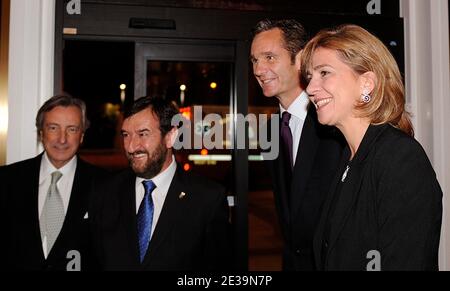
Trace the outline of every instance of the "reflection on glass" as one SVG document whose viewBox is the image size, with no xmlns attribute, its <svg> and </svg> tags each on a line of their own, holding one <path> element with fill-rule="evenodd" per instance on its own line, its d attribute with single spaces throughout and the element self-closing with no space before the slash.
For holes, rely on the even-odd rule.
<svg viewBox="0 0 450 291">
<path fill-rule="evenodd" d="M 176 103 L 189 124 L 189 142 L 183 143 L 183 148 L 176 151 L 176 158 L 185 171 L 193 171 L 217 181 L 226 186 L 231 188 L 231 162 L 231 150 L 226 148 L 227 116 L 230 112 L 231 77 L 232 63 L 218 62 L 194 62 L 149 60 L 147 64 L 147 74 L 146 91 L 148 96 L 157 96 L 168 99 Z M 217 141 L 216 146 L 210 149 L 204 141 L 211 137 L 211 128 L 214 124 L 204 119 L 214 113 L 218 117 L 217 124 L 223 127 L 222 134 L 213 135 L 213 141 Z M 218 157 L 229 156 L 230 159 Z"/>
<path fill-rule="evenodd" d="M 270 173 L 265 164 L 259 158 L 261 150 L 259 149 L 249 150 L 249 192 L 248 196 L 249 242 L 249 271 L 276 271 L 281 270 L 282 240 L 277 216 L 275 210 Z M 249 83 L 249 112 L 256 115 L 263 114 L 271 115 L 279 110 L 277 99 L 274 97 L 266 97 L 262 94 L 259 86 L 254 77 L 250 68 L 248 77 Z"/>
<path fill-rule="evenodd" d="M 228 109 L 230 100 L 230 89 L 231 67 L 231 63 L 205 62 L 191 62 L 151 61 L 147 61 L 147 82 L 146 91 L 148 96 L 160 96 L 176 102 L 180 107 L 196 105 L 222 105 Z M 221 80 L 221 86 L 217 86 L 218 80 Z M 213 83 L 217 85 L 214 88 L 210 85 Z"/>
</svg>

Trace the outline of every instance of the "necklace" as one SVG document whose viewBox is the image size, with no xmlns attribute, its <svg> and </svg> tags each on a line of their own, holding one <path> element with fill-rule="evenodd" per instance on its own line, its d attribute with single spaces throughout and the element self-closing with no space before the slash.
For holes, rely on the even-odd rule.
<svg viewBox="0 0 450 291">
<path fill-rule="evenodd" d="M 345 170 L 342 176 L 341 181 L 342 182 L 344 182 L 347 176 L 348 170 L 349 172 L 350 167 L 351 166 L 347 165 Z"/>
</svg>

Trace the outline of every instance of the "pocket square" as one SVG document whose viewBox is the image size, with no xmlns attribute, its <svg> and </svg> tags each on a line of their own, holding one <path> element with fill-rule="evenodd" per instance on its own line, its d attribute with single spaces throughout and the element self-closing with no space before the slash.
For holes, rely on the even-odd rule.
<svg viewBox="0 0 450 291">
<path fill-rule="evenodd" d="M 83 219 L 88 219 L 89 215 L 88 217 L 88 212 L 85 213 L 87 214 L 85 214 Z"/>
</svg>

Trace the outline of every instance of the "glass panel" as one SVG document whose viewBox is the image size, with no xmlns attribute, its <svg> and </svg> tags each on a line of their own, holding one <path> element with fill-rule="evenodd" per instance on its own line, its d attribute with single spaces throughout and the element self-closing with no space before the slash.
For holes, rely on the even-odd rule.
<svg viewBox="0 0 450 291">
<path fill-rule="evenodd" d="M 281 270 L 282 241 L 278 218 L 275 211 L 275 203 L 273 198 L 272 183 L 269 171 L 263 161 L 257 160 L 249 159 L 249 191 L 248 195 L 249 243 L 249 271 L 276 271 Z M 277 99 L 265 97 L 261 92 L 260 87 L 252 73 L 252 69 L 250 66 L 248 79 L 249 81 L 249 114 L 254 114 L 258 117 L 261 113 L 269 116 L 279 110 Z M 249 151 L 250 157 L 260 155 L 261 151 L 259 143 L 258 148 Z M 262 124 L 257 125 L 262 127 Z"/>
<path fill-rule="evenodd" d="M 176 158 L 186 171 L 193 171 L 217 181 L 231 190 L 232 168 L 232 157 L 230 149 L 226 149 L 229 139 L 227 135 L 227 116 L 230 112 L 230 104 L 232 64 L 219 62 L 199 62 L 165 61 L 149 60 L 147 64 L 147 82 L 146 87 L 147 95 L 154 96 L 160 96 L 176 102 L 184 116 L 191 122 L 190 142 L 184 143 L 184 147 L 176 152 Z M 213 149 L 208 146 L 204 141 L 212 141 Z M 216 122 L 211 114 L 216 114 Z M 195 140 L 200 141 L 196 145 Z M 211 116 L 212 120 L 208 121 Z"/>
<path fill-rule="evenodd" d="M 91 123 L 90 127 L 87 131 L 80 152 L 81 157 L 94 164 L 111 169 L 120 169 L 128 165 L 122 150 L 122 144 L 119 132 L 122 120 L 122 112 L 124 107 L 132 103 L 134 88 L 134 42 L 111 42 L 93 41 L 65 40 L 63 56 L 63 90 L 68 93 L 85 101 L 87 106 L 87 116 Z M 122 90 L 120 87 L 122 83 L 127 87 Z"/>
</svg>

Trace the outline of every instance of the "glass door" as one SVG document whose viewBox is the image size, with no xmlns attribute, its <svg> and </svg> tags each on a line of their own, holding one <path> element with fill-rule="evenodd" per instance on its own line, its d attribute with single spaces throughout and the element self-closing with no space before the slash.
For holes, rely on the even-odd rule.
<svg viewBox="0 0 450 291">
<path fill-rule="evenodd" d="M 234 42 L 195 41 L 175 40 L 136 42 L 135 49 L 135 74 L 134 95 L 135 99 L 144 96 L 158 96 L 175 102 L 190 125 L 188 142 L 183 139 L 182 147 L 176 150 L 176 160 L 184 171 L 191 171 L 216 181 L 225 186 L 227 191 L 231 222 L 234 230 L 234 264 L 236 269 L 247 269 L 247 219 L 239 219 L 244 215 L 237 215 L 237 211 L 245 211 L 246 206 L 241 210 L 235 206 L 237 202 L 244 203 L 246 195 L 246 185 L 239 182 L 235 177 L 246 177 L 245 169 L 236 165 L 237 150 L 233 147 L 234 140 L 235 126 L 233 115 L 237 110 L 235 105 L 237 81 L 235 77 L 236 61 L 235 53 L 236 47 Z M 244 199 L 239 198 L 244 195 Z"/>
<path fill-rule="evenodd" d="M 184 143 L 182 148 L 176 151 L 177 162 L 181 165 L 185 171 L 193 171 L 210 178 L 226 186 L 232 197 L 232 151 L 228 148 L 229 136 L 226 130 L 230 126 L 228 118 L 233 110 L 230 105 L 233 97 L 233 91 L 234 45 L 227 43 L 216 44 L 196 43 L 182 43 L 178 42 L 173 43 L 149 42 L 137 43 L 135 49 L 135 99 L 144 96 L 157 96 L 171 101 L 177 104 L 183 116 L 189 120 L 192 131 L 191 142 L 188 144 Z M 222 127 L 222 136 L 211 136 L 213 127 L 218 129 Z"/>
</svg>

